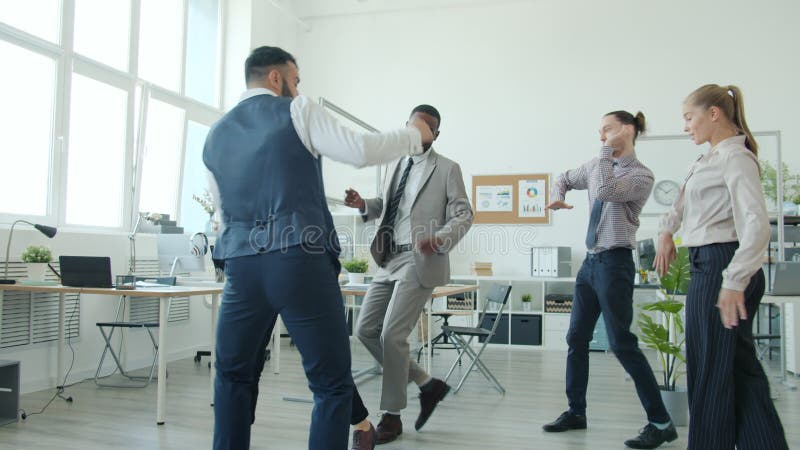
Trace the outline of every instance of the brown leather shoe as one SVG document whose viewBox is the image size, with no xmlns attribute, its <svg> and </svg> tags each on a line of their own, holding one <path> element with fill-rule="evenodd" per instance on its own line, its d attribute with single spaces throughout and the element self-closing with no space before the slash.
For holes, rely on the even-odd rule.
<svg viewBox="0 0 800 450">
<path fill-rule="evenodd" d="M 396 440 L 402 432 L 402 423 L 399 415 L 388 414 L 384 413 L 377 427 L 377 443 L 378 445 L 387 443 Z"/>
<path fill-rule="evenodd" d="M 415 429 L 418 431 L 423 427 L 432 414 L 437 405 L 449 392 L 451 387 L 443 381 L 439 379 L 433 378 L 430 382 L 422 387 L 419 395 L 420 403 L 420 412 L 415 424 Z"/>
<path fill-rule="evenodd" d="M 378 434 L 374 427 L 370 422 L 370 430 L 366 431 L 354 430 L 353 435 L 352 450 L 374 450 L 375 445 L 377 440 Z"/>
</svg>

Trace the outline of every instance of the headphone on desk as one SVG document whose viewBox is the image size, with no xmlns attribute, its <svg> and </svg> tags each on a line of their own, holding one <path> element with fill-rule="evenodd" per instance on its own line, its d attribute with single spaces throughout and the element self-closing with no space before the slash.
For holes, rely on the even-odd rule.
<svg viewBox="0 0 800 450">
<path fill-rule="evenodd" d="M 191 236 L 190 240 L 192 245 L 191 250 L 192 255 L 197 256 L 203 256 L 207 254 L 209 245 L 208 237 L 202 232 L 197 232 Z"/>
</svg>

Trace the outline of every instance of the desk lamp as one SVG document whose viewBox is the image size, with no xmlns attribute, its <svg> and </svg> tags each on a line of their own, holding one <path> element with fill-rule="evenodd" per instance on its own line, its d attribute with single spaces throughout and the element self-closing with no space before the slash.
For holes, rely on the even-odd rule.
<svg viewBox="0 0 800 450">
<path fill-rule="evenodd" d="M 9 258 L 10 246 L 12 239 L 15 226 L 19 223 L 24 223 L 32 226 L 43 234 L 49 238 L 53 238 L 57 234 L 57 229 L 54 227 L 38 224 L 34 224 L 25 220 L 18 220 L 13 223 L 10 231 L 5 254 L 5 266 L 3 279 L 0 279 L 0 284 L 15 284 L 17 280 L 9 279 L 8 278 Z"/>
</svg>

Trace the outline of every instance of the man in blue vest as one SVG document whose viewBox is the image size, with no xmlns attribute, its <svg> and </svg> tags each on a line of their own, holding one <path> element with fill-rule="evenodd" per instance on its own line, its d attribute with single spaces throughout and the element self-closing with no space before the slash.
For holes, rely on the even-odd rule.
<svg viewBox="0 0 800 450">
<path fill-rule="evenodd" d="M 380 134 L 359 134 L 341 126 L 315 102 L 297 93 L 299 78 L 295 58 L 278 47 L 255 48 L 245 62 L 247 88 L 240 102 L 210 129 L 202 157 L 212 176 L 211 189 L 221 207 L 223 229 L 215 249 L 215 258 L 225 260 L 226 281 L 217 327 L 214 449 L 249 449 L 250 427 L 254 420 L 260 374 L 263 368 L 265 350 L 278 313 L 298 348 L 314 399 L 309 441 L 309 449 L 346 449 L 354 386 L 351 374 L 351 359 L 341 292 L 337 279 L 340 268 L 338 239 L 326 201 L 322 178 L 321 156 L 359 167 L 391 161 L 405 155 L 417 155 L 434 139 L 428 125 L 416 120 L 408 128 Z"/>
</svg>

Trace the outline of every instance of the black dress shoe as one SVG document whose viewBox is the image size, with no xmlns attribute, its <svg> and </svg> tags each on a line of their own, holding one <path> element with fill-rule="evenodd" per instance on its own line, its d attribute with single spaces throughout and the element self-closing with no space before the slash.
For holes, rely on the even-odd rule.
<svg viewBox="0 0 800 450">
<path fill-rule="evenodd" d="M 547 432 L 562 432 L 572 430 L 587 429 L 586 421 L 586 417 L 574 414 L 568 411 L 566 411 L 559 416 L 556 420 L 543 426 L 543 430 Z"/>
<path fill-rule="evenodd" d="M 677 432 L 672 422 L 667 429 L 661 430 L 649 422 L 640 432 L 639 436 L 633 439 L 628 440 L 624 443 L 627 447 L 635 449 L 655 449 L 665 442 L 671 442 L 677 439 Z"/>
<path fill-rule="evenodd" d="M 418 431 L 423 427 L 432 414 L 437 405 L 450 391 L 451 387 L 441 380 L 435 378 L 423 386 L 419 395 L 420 403 L 420 412 L 415 424 L 415 429 Z"/>
</svg>

